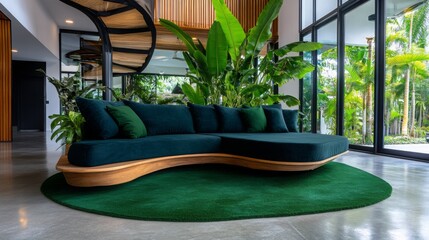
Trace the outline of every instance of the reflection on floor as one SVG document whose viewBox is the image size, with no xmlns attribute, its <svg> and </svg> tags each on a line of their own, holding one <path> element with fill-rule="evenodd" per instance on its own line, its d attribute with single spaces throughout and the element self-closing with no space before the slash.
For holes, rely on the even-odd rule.
<svg viewBox="0 0 429 240">
<path fill-rule="evenodd" d="M 425 144 L 403 144 L 387 145 L 383 146 L 387 149 L 390 149 L 404 151 L 420 153 L 429 154 L 429 143 Z"/>
<path fill-rule="evenodd" d="M 336 212 L 290 217 L 204 223 L 188 223 L 156 222 L 129 220 L 96 215 L 66 208 L 50 201 L 41 194 L 39 188 L 44 179 L 55 173 L 55 164 L 62 151 L 57 149 L 59 144 L 52 143 L 43 133 L 18 133 L 13 143 L 0 143 L 0 239 L 378 239 L 429 239 L 429 168 L 429 164 L 355 152 L 351 152 L 337 160 L 364 170 L 383 178 L 393 186 L 393 195 L 385 201 L 365 208 Z"/>
</svg>

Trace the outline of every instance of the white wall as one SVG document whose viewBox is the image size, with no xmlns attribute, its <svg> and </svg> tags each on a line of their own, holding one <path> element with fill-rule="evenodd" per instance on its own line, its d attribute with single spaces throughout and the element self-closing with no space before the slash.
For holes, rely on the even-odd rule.
<svg viewBox="0 0 429 240">
<path fill-rule="evenodd" d="M 59 32 L 57 24 L 53 20 L 42 7 L 39 1 L 31 0 L 0 0 L 0 4 L 1 4 L 34 36 L 55 56 L 59 59 L 59 45 L 58 36 Z"/>
<path fill-rule="evenodd" d="M 51 129 L 50 128 L 51 120 L 47 117 L 53 114 L 58 114 L 60 109 L 60 104 L 58 95 L 56 90 L 54 86 L 46 80 L 46 101 L 49 102 L 46 106 L 46 130 L 48 133 Z M 56 61 L 52 62 L 47 62 L 46 65 L 46 72 L 48 76 L 53 77 L 59 79 L 59 61 Z"/>
<path fill-rule="evenodd" d="M 299 0 L 284 0 L 282 8 L 279 14 L 279 45 L 280 47 L 293 42 L 299 41 Z M 279 93 L 286 94 L 294 96 L 298 98 L 299 96 L 299 80 L 291 80 L 286 84 L 279 88 Z M 299 108 L 297 106 L 293 108 Z"/>
</svg>

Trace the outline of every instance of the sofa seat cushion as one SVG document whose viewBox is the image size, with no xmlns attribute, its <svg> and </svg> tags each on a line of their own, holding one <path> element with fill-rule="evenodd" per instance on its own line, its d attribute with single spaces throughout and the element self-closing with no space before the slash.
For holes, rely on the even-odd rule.
<svg viewBox="0 0 429 240">
<path fill-rule="evenodd" d="M 188 154 L 213 153 L 220 151 L 221 139 L 216 136 L 193 134 L 179 134 L 175 135 L 161 135 L 135 139 L 120 139 L 98 140 L 83 141 L 77 142 L 71 145 L 68 155 L 68 159 L 71 164 L 79 166 L 86 166 L 88 167 L 127 161 L 153 158 Z"/>
<path fill-rule="evenodd" d="M 294 162 L 312 162 L 321 161 L 344 152 L 348 150 L 348 139 L 342 136 L 323 135 L 319 134 L 305 133 L 213 133 L 209 135 L 218 136 L 222 138 L 222 151 L 225 153 L 266 160 Z"/>
</svg>

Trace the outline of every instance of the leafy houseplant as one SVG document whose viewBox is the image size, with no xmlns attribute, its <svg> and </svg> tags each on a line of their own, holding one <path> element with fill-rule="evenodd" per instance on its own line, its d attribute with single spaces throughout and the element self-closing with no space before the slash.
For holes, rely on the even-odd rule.
<svg viewBox="0 0 429 240">
<path fill-rule="evenodd" d="M 160 23 L 176 35 L 185 45 L 188 51 L 183 53 L 189 69 L 188 76 L 193 84 L 183 84 L 182 88 L 189 101 L 198 104 L 220 104 L 232 107 L 237 107 L 245 104 L 253 106 L 263 104 L 271 104 L 276 102 L 283 101 L 289 106 L 299 105 L 299 100 L 292 96 L 273 93 L 273 84 L 282 86 L 290 79 L 296 78 L 300 79 L 309 72 L 313 71 L 314 66 L 304 60 L 299 56 L 285 56 L 289 53 L 294 52 L 313 51 L 322 47 L 320 43 L 304 42 L 296 42 L 274 50 L 269 50 L 264 57 L 258 56 L 271 36 L 271 29 L 272 23 L 279 13 L 284 0 L 270 0 L 258 18 L 256 25 L 246 34 L 241 25 L 228 8 L 223 0 L 212 0 L 216 14 L 216 18 L 209 31 L 206 49 L 200 41 L 194 42 L 192 37 L 171 21 L 160 19 Z M 275 57 L 281 58 L 277 61 L 273 61 Z M 256 59 L 260 64 L 254 64 Z"/>
<path fill-rule="evenodd" d="M 71 144 L 78 141 L 82 140 L 82 132 L 81 128 L 85 120 L 82 115 L 78 112 L 71 111 L 68 113 L 63 115 L 61 114 L 53 114 L 48 117 L 53 120 L 51 123 L 51 130 L 53 131 L 51 137 L 51 141 L 53 138 L 57 142 L 64 140 L 63 144 Z"/>
<path fill-rule="evenodd" d="M 48 76 L 42 71 L 41 72 L 47 77 L 49 82 L 54 85 L 57 91 L 59 96 L 62 109 L 67 116 L 70 111 L 78 112 L 78 108 L 75 100 L 77 96 L 78 97 L 87 97 L 92 91 L 96 90 L 100 90 L 104 91 L 106 87 L 100 86 L 96 83 L 83 87 L 82 86 L 80 78 L 80 73 L 78 72 L 73 75 L 74 76 L 69 77 L 65 77 L 61 80 Z"/>
<path fill-rule="evenodd" d="M 67 145 L 82 139 L 82 125 L 85 121 L 85 120 L 79 111 L 75 99 L 78 97 L 86 97 L 91 94 L 92 91 L 97 90 L 104 90 L 105 86 L 97 86 L 97 84 L 92 84 L 83 88 L 81 85 L 80 74 L 78 73 L 70 77 L 66 77 L 61 80 L 47 76 L 45 72 L 41 70 L 37 70 L 43 73 L 47 77 L 49 82 L 55 86 L 59 96 L 63 114 L 55 114 L 48 116 L 52 121 L 50 126 L 52 131 L 51 140 L 55 139 L 56 142 L 63 141 L 62 145 L 66 144 Z"/>
</svg>

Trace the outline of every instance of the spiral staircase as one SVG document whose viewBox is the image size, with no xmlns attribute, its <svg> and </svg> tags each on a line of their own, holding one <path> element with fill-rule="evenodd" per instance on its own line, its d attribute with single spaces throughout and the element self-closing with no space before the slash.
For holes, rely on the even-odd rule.
<svg viewBox="0 0 429 240">
<path fill-rule="evenodd" d="M 107 87 L 111 81 L 112 75 L 129 74 L 142 72 L 149 62 L 155 49 L 156 35 L 156 31 L 153 19 L 153 12 L 154 7 L 153 0 L 59 0 L 79 10 L 85 14 L 93 21 L 97 28 L 101 39 L 101 56 L 93 57 L 97 54 L 91 54 L 91 50 L 85 54 L 80 55 L 82 61 L 91 66 L 90 70 L 96 73 L 102 73 L 102 78 Z"/>
</svg>

